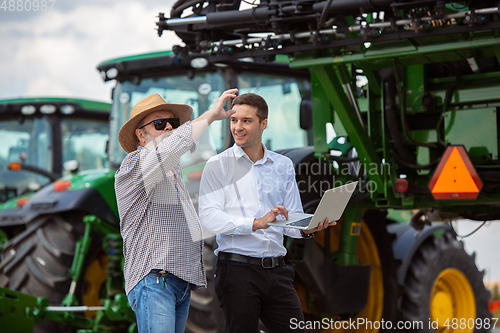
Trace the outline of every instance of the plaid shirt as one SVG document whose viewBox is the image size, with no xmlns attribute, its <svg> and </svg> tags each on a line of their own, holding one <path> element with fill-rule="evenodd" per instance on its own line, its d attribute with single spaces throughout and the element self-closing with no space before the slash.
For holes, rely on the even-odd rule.
<svg viewBox="0 0 500 333">
<path fill-rule="evenodd" d="M 115 188 L 120 218 L 120 228 L 123 239 L 125 290 L 127 295 L 143 277 L 153 269 L 162 269 L 192 284 L 194 289 L 207 286 L 203 260 L 203 241 L 200 223 L 182 178 L 180 163 L 180 157 L 189 150 L 195 152 L 198 142 L 191 136 L 191 123 L 187 122 L 158 144 L 155 149 L 149 150 L 142 146 L 125 157 L 115 175 Z M 174 178 L 169 171 L 175 174 Z"/>
</svg>

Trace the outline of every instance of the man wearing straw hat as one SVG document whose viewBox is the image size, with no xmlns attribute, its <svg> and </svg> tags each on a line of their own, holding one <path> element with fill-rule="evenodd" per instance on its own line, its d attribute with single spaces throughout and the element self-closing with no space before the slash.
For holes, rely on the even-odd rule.
<svg viewBox="0 0 500 333">
<path fill-rule="evenodd" d="M 211 109 L 192 121 L 192 108 L 186 105 L 166 103 L 158 94 L 151 95 L 138 102 L 131 111 L 131 119 L 124 124 L 119 133 L 119 141 L 123 149 L 128 153 L 115 175 L 115 187 L 119 213 L 121 234 L 123 239 L 125 290 L 132 308 L 136 314 L 138 328 L 139 332 L 184 332 L 188 313 L 191 289 L 206 287 L 206 280 L 202 257 L 203 243 L 203 236 L 197 215 L 183 181 L 180 166 L 180 157 L 189 150 L 196 151 L 199 136 L 215 120 L 222 120 L 233 114 L 232 110 L 225 112 L 223 107 L 227 99 L 236 97 L 237 89 L 231 89 L 224 92 L 217 100 Z"/>
</svg>

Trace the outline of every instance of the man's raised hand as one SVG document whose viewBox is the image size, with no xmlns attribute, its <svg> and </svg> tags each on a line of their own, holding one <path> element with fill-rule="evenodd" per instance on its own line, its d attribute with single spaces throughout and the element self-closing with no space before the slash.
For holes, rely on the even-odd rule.
<svg viewBox="0 0 500 333">
<path fill-rule="evenodd" d="M 235 98 L 238 91 L 238 89 L 234 88 L 236 89 L 231 89 L 224 91 L 221 95 L 216 101 L 209 111 L 211 113 L 214 120 L 222 120 L 227 118 L 236 112 L 234 110 L 224 111 L 224 105 L 229 98 Z"/>
</svg>

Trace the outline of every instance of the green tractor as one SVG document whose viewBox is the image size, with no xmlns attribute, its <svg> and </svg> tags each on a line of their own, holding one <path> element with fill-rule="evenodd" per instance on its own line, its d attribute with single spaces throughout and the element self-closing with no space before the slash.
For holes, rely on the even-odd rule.
<svg viewBox="0 0 500 333">
<path fill-rule="evenodd" d="M 278 55 L 289 55 L 291 68 L 309 71 L 311 82 L 311 110 L 314 153 L 308 156 L 304 147 L 285 153 L 296 163 L 297 179 L 305 211 L 313 211 L 324 189 L 357 180 L 360 184 L 344 214 L 339 226 L 315 236 L 315 241 L 289 240 L 288 258 L 297 271 L 296 290 L 301 298 L 307 321 L 298 325 L 309 329 L 374 332 L 389 330 L 432 332 L 486 332 L 494 326 L 487 304 L 489 296 L 475 263 L 475 256 L 466 252 L 451 222 L 464 218 L 485 222 L 500 218 L 500 175 L 498 117 L 500 106 L 500 15 L 498 1 L 472 1 L 462 2 L 438 0 L 420 1 L 386 0 L 268 1 L 221 3 L 179 1 L 173 5 L 169 18 L 160 13 L 157 24 L 159 36 L 165 30 L 174 30 L 185 44 L 174 48 L 180 57 L 206 55 L 211 62 L 240 59 L 273 59 Z M 406 223 L 397 223 L 397 212 L 415 212 Z M 328 135 L 333 127 L 336 136 Z"/>
<path fill-rule="evenodd" d="M 264 133 L 265 145 L 293 159 L 305 212 L 313 212 L 324 190 L 355 180 L 360 183 L 338 226 L 316 235 L 314 240 L 286 239 L 287 259 L 296 268 L 295 286 L 306 315 L 306 323 L 290 323 L 314 331 L 373 332 L 394 331 L 443 332 L 487 332 L 495 325 L 487 306 L 489 296 L 474 258 L 465 251 L 450 222 L 464 218 L 481 221 L 498 219 L 500 164 L 498 157 L 498 110 L 500 106 L 500 20 L 498 3 L 492 1 L 456 2 L 440 0 L 418 1 L 386 0 L 285 1 L 257 2 L 240 7 L 240 3 L 177 1 L 169 18 L 159 14 L 158 31 L 174 30 L 185 42 L 171 51 L 120 58 L 101 63 L 98 68 L 105 80 L 115 80 L 108 154 L 110 169 L 62 177 L 65 189 L 48 186 L 37 192 L 18 214 L 27 220 L 26 236 L 16 236 L 4 247 L 0 273 L 0 324 L 17 333 L 23 323 L 40 331 L 54 330 L 50 325 L 74 326 L 82 332 L 136 331 L 135 321 L 123 291 L 122 248 L 112 177 L 125 155 L 116 137 L 137 100 L 157 92 L 168 102 L 191 104 L 195 117 L 209 108 L 222 91 L 235 86 L 240 93 L 253 92 L 265 97 L 271 109 L 268 129 Z M 187 328 L 189 332 L 224 332 L 224 325 L 213 287 L 214 240 L 206 239 L 204 255 L 209 288 L 193 294 Z M 205 135 L 196 154 L 183 157 L 184 179 L 196 205 L 202 166 L 210 156 L 232 145 L 228 122 L 213 124 Z M 51 294 L 42 294 L 35 288 L 41 284 L 50 285 Z M 64 244 L 55 249 L 55 239 L 65 239 Z M 50 268 L 48 258 L 59 265 Z"/>
<path fill-rule="evenodd" d="M 4 211 L 0 224 L 0 246 L 14 236 L 22 232 L 27 221 L 20 219 L 19 211 L 36 191 L 66 174 L 108 167 L 105 149 L 108 138 L 109 118 L 111 104 L 87 100 L 64 98 L 24 98 L 18 99 L 0 100 L 0 135 L 3 144 L 0 148 L 0 210 Z"/>
<path fill-rule="evenodd" d="M 11 244 L 17 241 L 29 246 L 23 248 L 24 253 L 17 253 L 17 257 L 24 261 L 31 250 L 38 248 L 38 253 L 33 258 L 54 270 L 57 275 L 58 258 L 47 257 L 39 251 L 44 249 L 39 245 L 44 244 L 45 251 L 59 251 L 58 245 L 66 243 L 63 225 L 44 225 L 39 222 L 31 223 L 33 216 L 26 215 L 23 209 L 33 195 L 49 186 L 60 189 L 66 185 L 62 183 L 52 183 L 65 174 L 84 173 L 92 169 L 107 168 L 106 145 L 108 140 L 110 104 L 96 101 L 68 98 L 25 98 L 0 101 L 0 134 L 3 144 L 0 150 L 0 191 L 1 197 L 0 212 L 3 216 L 0 220 L 0 247 L 9 243 L 9 250 L 4 250 L 0 257 L 0 264 L 9 275 L 1 275 L 1 285 L 36 295 L 52 295 L 55 289 L 44 283 L 33 283 L 34 276 L 43 276 L 30 262 L 17 266 L 6 260 L 18 250 Z M 20 328 L 25 327 L 26 322 L 18 322 Z M 2 331 L 7 326 L 2 325 Z"/>
</svg>

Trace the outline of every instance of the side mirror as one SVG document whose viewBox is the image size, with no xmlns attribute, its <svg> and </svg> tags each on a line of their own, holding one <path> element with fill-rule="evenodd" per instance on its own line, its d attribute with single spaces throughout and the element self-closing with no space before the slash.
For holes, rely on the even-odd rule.
<svg viewBox="0 0 500 333">
<path fill-rule="evenodd" d="M 75 174 L 78 172 L 79 166 L 79 162 L 76 160 L 69 160 L 65 162 L 64 161 L 63 166 L 64 170 L 68 171 L 74 174 Z"/>
<path fill-rule="evenodd" d="M 313 124 L 312 107 L 312 103 L 311 99 L 307 98 L 303 98 L 300 104 L 300 125 L 301 129 L 306 130 L 312 129 Z"/>
</svg>

